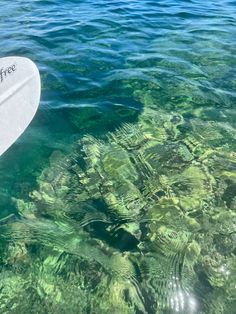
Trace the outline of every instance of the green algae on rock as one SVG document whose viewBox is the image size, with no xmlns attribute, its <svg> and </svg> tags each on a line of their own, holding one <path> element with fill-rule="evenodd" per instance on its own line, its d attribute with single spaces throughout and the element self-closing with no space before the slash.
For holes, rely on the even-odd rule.
<svg viewBox="0 0 236 314">
<path fill-rule="evenodd" d="M 45 308 L 50 303 L 55 311 L 65 307 L 73 311 L 73 307 L 81 306 L 82 312 L 90 311 L 108 313 L 110 308 L 114 308 L 115 313 L 160 313 L 181 311 L 185 313 L 205 311 L 205 304 L 199 304 L 199 291 L 204 291 L 208 308 L 212 311 L 215 297 L 220 302 L 222 309 L 232 308 L 235 301 L 233 284 L 235 276 L 235 204 L 234 190 L 235 184 L 233 153 L 220 151 L 219 146 L 212 142 L 202 142 L 198 132 L 185 133 L 185 119 L 178 113 L 146 108 L 135 124 L 127 123 L 101 140 L 92 136 L 84 136 L 74 145 L 74 149 L 68 156 L 56 150 L 51 156 L 49 166 L 42 171 L 37 180 L 38 188 L 30 193 L 30 200 L 13 199 L 21 217 L 21 221 L 11 221 L 11 233 L 15 241 L 15 245 L 7 244 L 7 258 L 2 272 L 13 289 L 18 290 L 22 280 L 28 285 L 35 299 L 45 298 Z M 80 303 L 72 302 L 71 307 L 67 294 L 71 288 L 72 296 L 79 295 Z M 38 264 L 35 249 L 41 255 L 42 270 L 37 273 L 35 268 Z M 25 277 L 18 280 L 18 268 L 24 269 Z M 35 283 L 30 282 L 30 271 L 34 273 Z M 233 197 L 225 199 L 225 192 Z M 2 225 L 4 235 L 9 234 Z M 13 294 L 16 304 L 20 300 Z M 3 301 L 2 307 L 9 306 Z"/>
</svg>

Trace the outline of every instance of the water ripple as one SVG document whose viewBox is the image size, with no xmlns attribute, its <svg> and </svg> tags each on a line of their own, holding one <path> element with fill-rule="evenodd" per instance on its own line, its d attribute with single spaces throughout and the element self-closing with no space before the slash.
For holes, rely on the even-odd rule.
<svg viewBox="0 0 236 314">
<path fill-rule="evenodd" d="M 235 309 L 235 203 L 236 74 L 236 2 L 232 0 L 213 1 L 193 0 L 142 0 L 96 0 L 57 0 L 7 1 L 0 0 L 1 10 L 0 19 L 1 57 L 16 55 L 29 57 L 39 66 L 42 80 L 42 98 L 39 110 L 33 122 L 24 134 L 0 160 L 0 230 L 0 296 L 1 312 L 36 313 L 108 313 L 161 313 L 233 313 Z"/>
</svg>

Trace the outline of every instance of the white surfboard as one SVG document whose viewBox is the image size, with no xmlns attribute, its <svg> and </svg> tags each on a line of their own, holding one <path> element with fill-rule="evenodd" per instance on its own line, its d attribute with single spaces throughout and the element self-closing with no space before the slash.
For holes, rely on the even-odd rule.
<svg viewBox="0 0 236 314">
<path fill-rule="evenodd" d="M 41 88 L 40 77 L 39 72 L 35 64 L 27 58 L 21 57 L 7 57 L 5 58 L 0 58 L 0 155 L 2 155 L 17 139 L 24 131 L 32 120 L 37 110 L 39 104 Z"/>
</svg>

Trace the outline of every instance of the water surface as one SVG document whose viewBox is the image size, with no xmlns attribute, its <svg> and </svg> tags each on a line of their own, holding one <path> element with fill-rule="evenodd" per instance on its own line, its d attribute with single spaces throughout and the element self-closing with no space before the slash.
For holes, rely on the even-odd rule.
<svg viewBox="0 0 236 314">
<path fill-rule="evenodd" d="M 42 80 L 42 97 L 39 111 L 28 129 L 21 137 L 0 159 L 0 251 L 0 301 L 1 313 L 118 313 L 234 313 L 236 305 L 236 237 L 236 142 L 236 1 L 134 1 L 108 1 L 102 0 L 66 1 L 44 0 L 4 2 L 0 0 L 1 10 L 0 19 L 1 57 L 17 55 L 31 58 L 39 67 Z"/>
</svg>

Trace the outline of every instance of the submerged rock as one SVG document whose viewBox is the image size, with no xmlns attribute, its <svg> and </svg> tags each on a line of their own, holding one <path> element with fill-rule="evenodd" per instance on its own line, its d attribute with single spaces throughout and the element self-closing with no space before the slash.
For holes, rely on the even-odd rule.
<svg viewBox="0 0 236 314">
<path fill-rule="evenodd" d="M 207 313 L 213 310 L 214 299 L 223 303 L 222 309 L 227 309 L 235 302 L 233 281 L 235 277 L 235 211 L 236 197 L 235 154 L 228 149 L 222 149 L 226 143 L 222 140 L 223 125 L 199 122 L 199 117 L 186 120 L 180 113 L 174 112 L 168 113 L 162 109 L 154 110 L 150 107 L 146 107 L 136 123 L 127 123 L 101 139 L 88 135 L 78 140 L 71 154 L 65 155 L 56 150 L 52 155 L 49 166 L 42 171 L 37 180 L 38 188 L 32 191 L 27 200 L 14 199 L 21 220 L 11 222 L 11 232 L 2 230 L 9 241 L 15 241 L 15 245 L 10 245 L 5 250 L 8 257 L 2 270 L 6 286 L 2 293 L 2 298 L 8 293 L 8 289 L 18 291 L 27 284 L 35 300 L 45 299 L 45 308 L 59 313 L 64 306 L 73 312 L 77 305 L 81 307 L 81 313 L 109 313 L 112 308 L 115 313 Z M 148 103 L 148 91 L 142 96 L 137 92 L 137 98 L 144 98 Z M 25 277 L 19 279 L 18 267 L 25 273 Z M 30 280 L 31 272 L 34 272 L 34 283 Z M 17 304 L 21 300 L 12 292 Z M 4 300 L 2 307 L 7 306 Z M 205 291 L 204 295 L 198 291 Z"/>
</svg>

